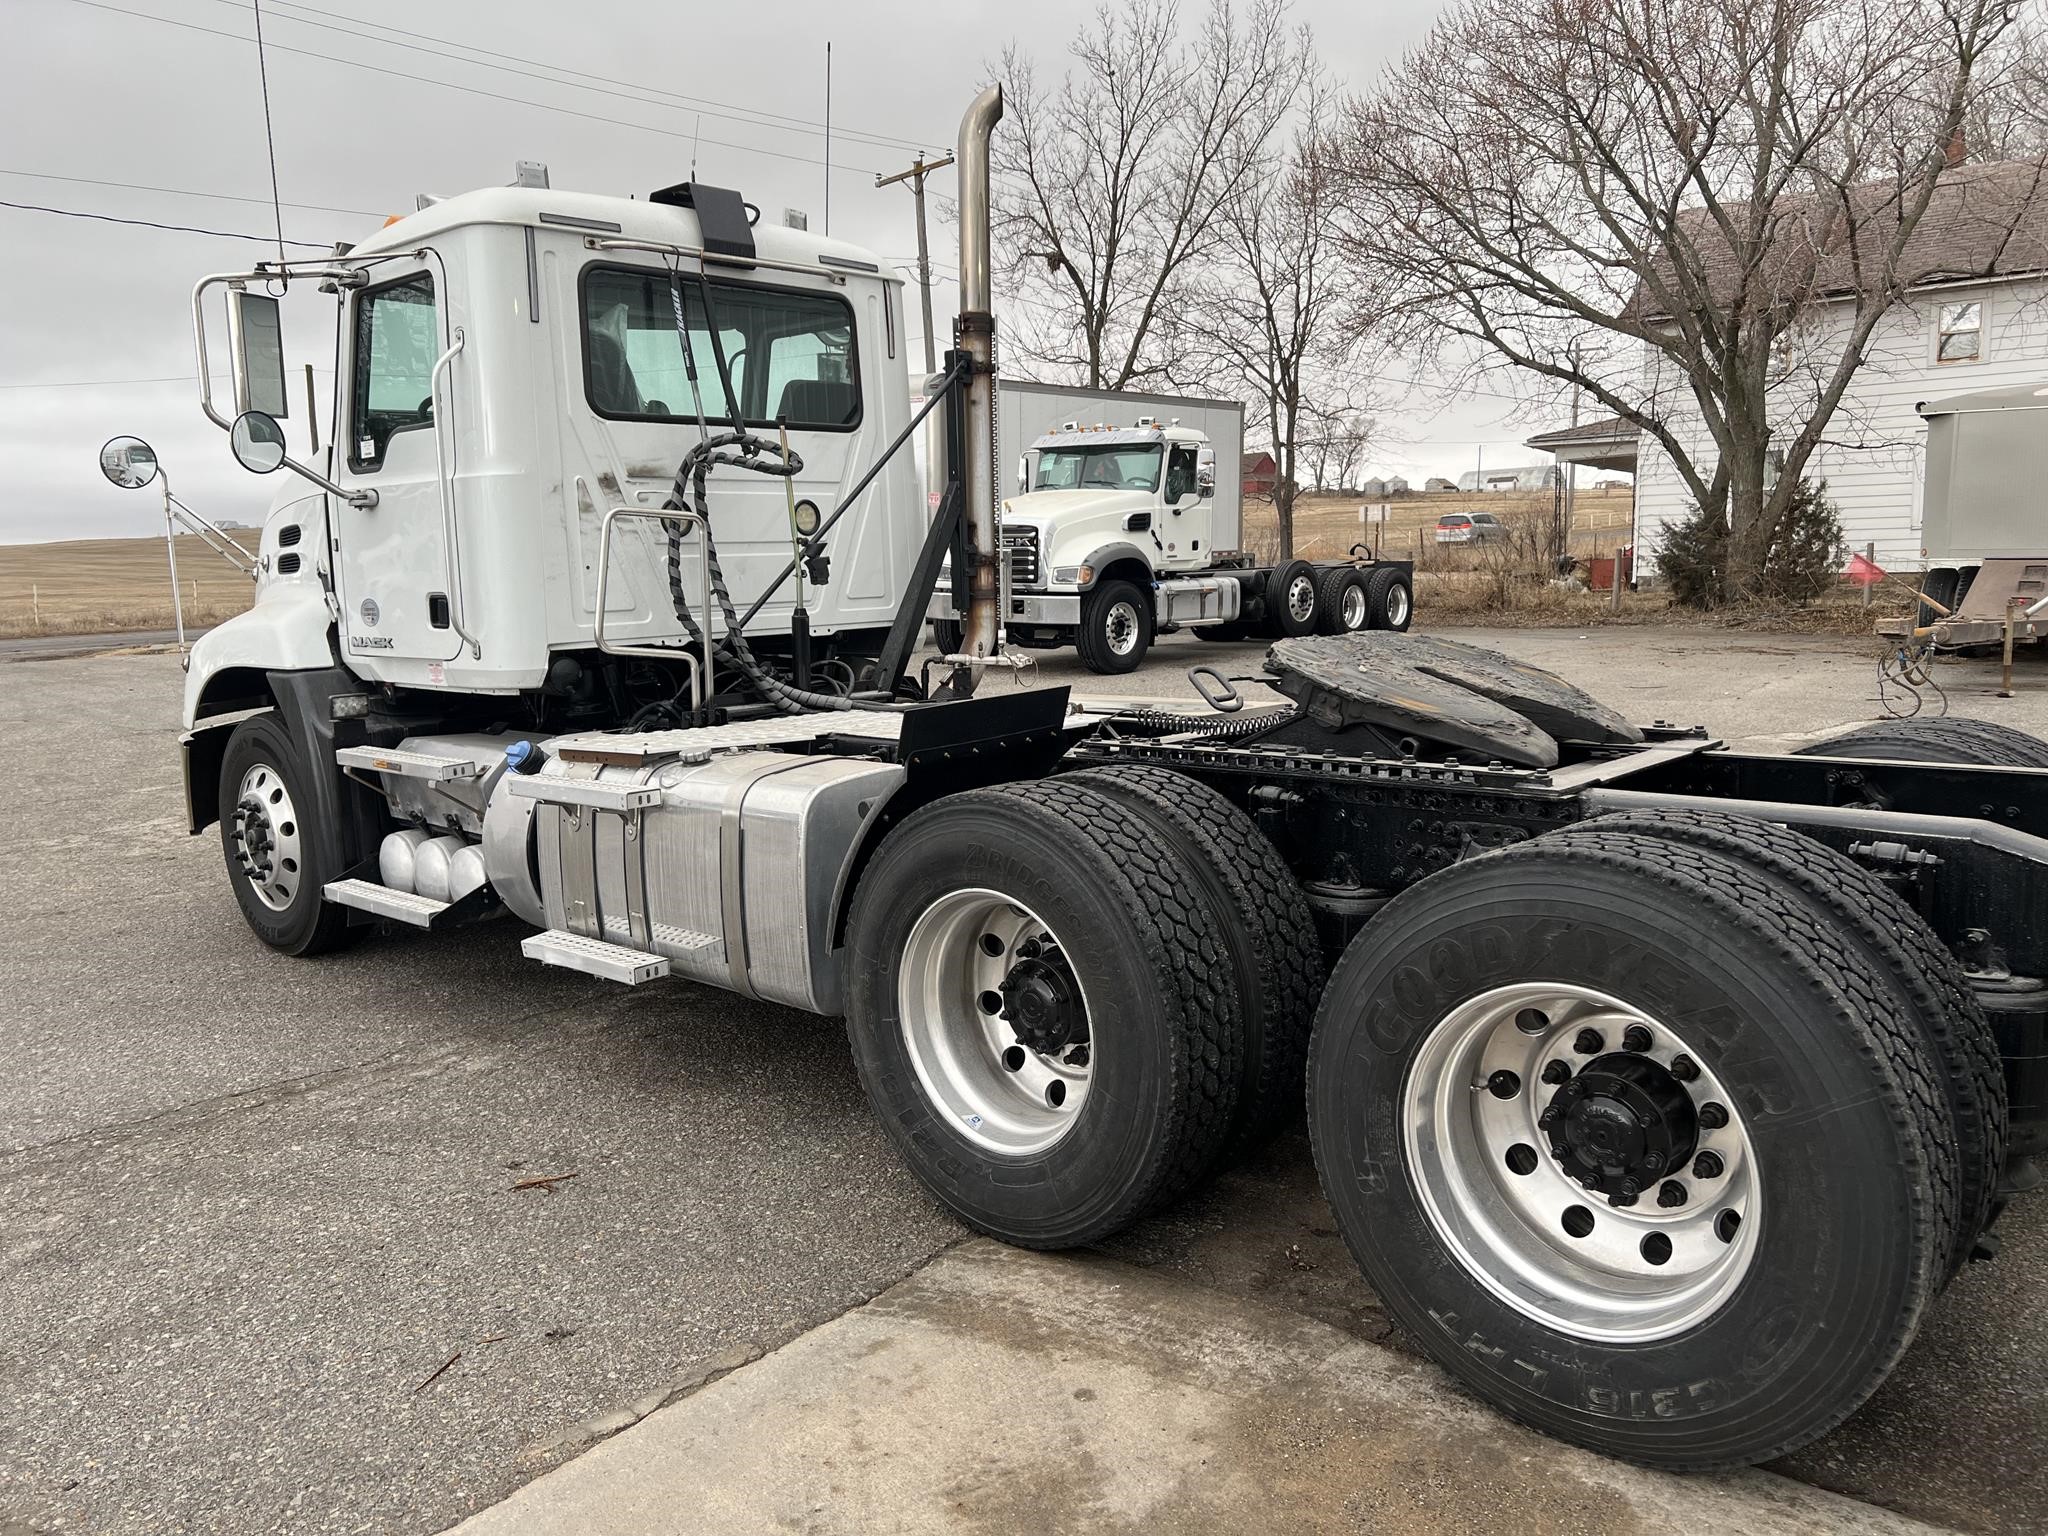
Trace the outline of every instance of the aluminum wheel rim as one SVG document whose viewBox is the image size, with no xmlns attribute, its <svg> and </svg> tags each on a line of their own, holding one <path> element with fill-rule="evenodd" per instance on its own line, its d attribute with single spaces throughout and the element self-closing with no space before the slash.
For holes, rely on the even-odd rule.
<svg viewBox="0 0 2048 1536">
<path fill-rule="evenodd" d="M 1315 605 L 1314 579 L 1307 575 L 1298 575 L 1291 581 L 1287 590 L 1287 605 L 1292 618 L 1297 622 L 1305 622 L 1313 617 Z"/>
<path fill-rule="evenodd" d="M 1386 601 L 1386 616 L 1389 627 L 1398 629 L 1406 623 L 1409 615 L 1409 594 L 1405 585 L 1397 583 L 1390 587 Z"/>
<path fill-rule="evenodd" d="M 1366 595 L 1362 586 L 1355 581 L 1345 586 L 1340 607 L 1342 625 L 1347 630 L 1356 630 L 1364 626 L 1366 615 Z"/>
<path fill-rule="evenodd" d="M 1130 654 L 1136 647 L 1139 629 L 1139 619 L 1136 607 L 1127 601 L 1119 601 L 1111 605 L 1105 620 L 1105 637 L 1112 655 L 1123 656 Z"/>
<path fill-rule="evenodd" d="M 1021 958 L 1034 958 L 1030 946 L 1050 943 L 1072 954 L 1032 910 L 991 889 L 968 889 L 950 893 L 929 905 L 911 926 L 899 974 L 898 999 L 902 1034 L 911 1062 L 928 1098 L 961 1135 L 988 1151 L 1017 1158 L 1045 1151 L 1070 1133 L 1088 1099 L 1093 1067 L 1093 1040 L 1047 1052 L 1023 1043 L 1006 1007 L 990 1008 Z M 1088 1016 L 1086 997 L 1076 978 L 1074 987 L 1083 1019 Z"/>
<path fill-rule="evenodd" d="M 1411 1063 L 1404 1091 L 1403 1130 L 1411 1179 L 1431 1224 L 1467 1272 L 1515 1310 L 1567 1335 L 1609 1342 L 1641 1342 L 1671 1337 L 1709 1318 L 1727 1302 L 1748 1272 L 1756 1251 L 1761 1218 L 1754 1149 L 1733 1099 L 1702 1056 L 1673 1031 L 1613 996 L 1564 983 L 1535 982 L 1494 989 L 1460 1005 L 1434 1027 Z M 1649 1031 L 1648 1048 L 1633 1053 L 1665 1068 L 1697 1072 L 1682 1084 L 1699 1121 L 1694 1151 L 1646 1185 L 1634 1205 L 1618 1206 L 1573 1178 L 1552 1151 L 1543 1112 L 1555 1104 L 1561 1086 L 1543 1080 L 1545 1067 L 1561 1060 L 1576 1074 L 1617 1047 L 1633 1028 Z M 1660 1205 L 1666 1181 L 1684 1187 L 1685 1204 Z M 1582 1029 L 1602 1036 L 1603 1052 L 1577 1050 Z M 1702 1152 L 1720 1159 L 1717 1173 L 1696 1174 Z M 1502 1073 L 1513 1073 L 1520 1088 L 1504 1095 Z"/>
<path fill-rule="evenodd" d="M 285 911 L 297 895 L 302 877 L 301 840 L 297 813 L 283 777 L 273 765 L 261 761 L 248 769 L 240 783 L 233 815 L 232 838 L 237 865 L 260 902 L 273 911 Z"/>
</svg>

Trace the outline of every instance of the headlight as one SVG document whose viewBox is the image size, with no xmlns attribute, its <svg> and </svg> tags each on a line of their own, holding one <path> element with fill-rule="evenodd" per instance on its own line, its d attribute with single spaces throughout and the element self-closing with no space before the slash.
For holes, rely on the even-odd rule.
<svg viewBox="0 0 2048 1536">
<path fill-rule="evenodd" d="M 1057 585 L 1083 585 L 1092 580 L 1092 570 L 1091 566 L 1055 567 L 1052 572 L 1053 582 Z"/>
<path fill-rule="evenodd" d="M 807 537 L 815 534 L 821 523 L 821 515 L 818 506 L 810 500 L 803 500 L 796 503 L 794 510 L 795 527 L 800 535 Z"/>
</svg>

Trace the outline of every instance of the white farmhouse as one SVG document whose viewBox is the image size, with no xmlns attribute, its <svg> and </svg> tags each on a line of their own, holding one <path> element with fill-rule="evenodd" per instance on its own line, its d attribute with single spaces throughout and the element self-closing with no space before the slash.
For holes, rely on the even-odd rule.
<svg viewBox="0 0 2048 1536">
<path fill-rule="evenodd" d="M 1911 569 L 1922 557 L 1921 476 L 1926 426 L 1914 409 L 1918 401 L 2008 385 L 2048 383 L 2048 179 L 2039 163 L 2003 162 L 1959 166 L 1947 173 L 1903 257 L 1902 268 L 1913 277 L 1906 297 L 1882 320 L 1806 474 L 1827 481 L 1851 549 L 1875 545 L 1877 562 Z M 1853 305 L 1845 299 L 1817 304 L 1806 331 L 1787 340 L 1772 398 L 1781 402 L 1790 435 L 1820 374 L 1838 357 Z M 1645 435 L 1636 446 L 1636 540 L 1646 568 L 1666 526 L 1690 516 L 1692 495 L 1659 444 Z M 1646 364 L 1642 389 L 1679 436 L 1697 446 L 1695 463 L 1712 463 L 1712 446 L 1687 389 L 1659 353 Z M 1559 464 L 1580 461 L 1611 469 L 1629 467 L 1617 453 L 1623 424 L 1607 420 L 1578 430 L 1596 443 L 1572 444 L 1570 431 L 1539 436 L 1530 443 L 1557 452 Z"/>
</svg>

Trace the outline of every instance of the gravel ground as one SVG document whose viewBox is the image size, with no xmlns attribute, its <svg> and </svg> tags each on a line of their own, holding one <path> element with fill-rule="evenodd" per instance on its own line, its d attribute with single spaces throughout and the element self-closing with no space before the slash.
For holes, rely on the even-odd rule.
<svg viewBox="0 0 2048 1536">
<path fill-rule="evenodd" d="M 681 984 L 629 992 L 525 963 L 509 926 L 371 942 L 340 958 L 300 963 L 270 955 L 247 934 L 221 876 L 217 841 L 184 836 L 175 740 L 178 664 L 163 654 L 0 663 L 0 797 L 18 809 L 0 867 L 9 895 L 0 931 L 0 1529 L 109 1532 L 434 1531 L 501 1496 L 603 1430 L 591 1420 L 690 1383 L 878 1292 L 959 1235 L 898 1168 L 865 1111 L 835 1023 Z M 2006 1257 L 1966 1274 L 1934 1310 L 1907 1365 L 1863 1415 L 1783 1471 L 1973 1531 L 2030 1530 L 2048 1524 L 2048 1326 L 2032 1303 L 2048 1248 L 2042 1222 L 2025 1203 L 2005 1221 Z M 1623 709 L 1784 741 L 1873 714 L 1869 649 L 1837 640 L 1637 630 L 1463 634 L 1563 672 Z M 1289 1138 L 1209 1193 L 1123 1239 L 1118 1251 L 1384 1338 L 1389 1330 L 1329 1230 L 1300 1138 Z M 2048 733 L 2048 669 L 2023 668 L 2020 698 L 1995 700 L 1995 667 L 1955 668 L 1954 708 Z M 1120 692 L 1185 694 L 1185 665 L 1254 671 L 1261 649 L 1174 638 Z M 1052 655 L 1040 679 L 1107 691 Z M 571 1172 L 552 1192 L 516 1181 Z"/>
</svg>

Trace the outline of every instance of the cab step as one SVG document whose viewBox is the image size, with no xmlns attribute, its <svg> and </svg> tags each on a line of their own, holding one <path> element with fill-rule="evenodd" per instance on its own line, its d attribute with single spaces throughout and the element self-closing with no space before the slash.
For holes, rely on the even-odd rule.
<svg viewBox="0 0 2048 1536">
<path fill-rule="evenodd" d="M 338 765 L 379 772 L 395 776 L 433 782 L 478 778 L 484 771 L 484 765 L 466 758 L 451 758 L 404 749 L 369 746 L 355 746 L 336 749 L 335 758 Z"/>
<path fill-rule="evenodd" d="M 669 975 L 671 966 L 668 958 L 563 930 L 551 930 L 523 939 L 520 949 L 529 959 L 634 986 Z"/>
<path fill-rule="evenodd" d="M 431 928 L 435 919 L 454 905 L 359 878 L 352 878 L 328 883 L 322 887 L 322 894 L 327 901 L 423 929 Z"/>
</svg>

